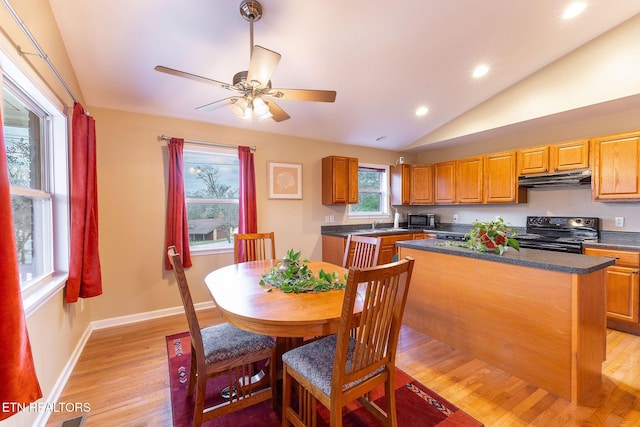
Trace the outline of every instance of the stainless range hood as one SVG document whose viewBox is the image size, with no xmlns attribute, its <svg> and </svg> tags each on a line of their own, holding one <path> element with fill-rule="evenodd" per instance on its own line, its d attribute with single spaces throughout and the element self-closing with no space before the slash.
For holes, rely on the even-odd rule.
<svg viewBox="0 0 640 427">
<path fill-rule="evenodd" d="M 531 188 L 546 187 L 571 186 L 590 185 L 591 181 L 591 170 L 587 169 L 586 170 L 574 171 L 549 174 L 531 175 L 523 175 L 518 177 L 518 185 L 521 187 Z"/>
</svg>

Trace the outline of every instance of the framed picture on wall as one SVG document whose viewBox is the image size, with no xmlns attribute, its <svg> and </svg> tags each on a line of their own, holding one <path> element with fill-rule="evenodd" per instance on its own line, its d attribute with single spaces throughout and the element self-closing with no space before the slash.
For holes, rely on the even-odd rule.
<svg viewBox="0 0 640 427">
<path fill-rule="evenodd" d="M 269 199 L 302 199 L 302 164 L 277 162 L 268 161 L 268 177 Z"/>
</svg>

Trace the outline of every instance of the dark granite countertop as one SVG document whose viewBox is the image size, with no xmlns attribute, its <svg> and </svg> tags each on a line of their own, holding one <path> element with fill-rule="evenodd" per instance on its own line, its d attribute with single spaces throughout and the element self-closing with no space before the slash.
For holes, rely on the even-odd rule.
<svg viewBox="0 0 640 427">
<path fill-rule="evenodd" d="M 587 274 L 614 264 L 615 260 L 609 257 L 599 257 L 522 248 L 519 252 L 510 248 L 502 255 L 474 251 L 470 249 L 448 244 L 444 242 L 432 239 L 414 240 L 396 242 L 397 246 L 466 257 L 542 269 L 578 274 Z"/>
<path fill-rule="evenodd" d="M 594 247 L 611 249 L 632 250 L 636 250 L 640 251 L 640 233 L 634 232 L 622 232 L 600 231 L 600 239 L 596 242 L 587 242 L 583 243 L 583 246 L 588 247 Z"/>
</svg>

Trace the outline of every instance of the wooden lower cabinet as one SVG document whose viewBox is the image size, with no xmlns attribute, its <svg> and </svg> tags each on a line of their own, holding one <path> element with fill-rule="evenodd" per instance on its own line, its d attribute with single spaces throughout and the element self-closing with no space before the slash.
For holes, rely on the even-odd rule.
<svg viewBox="0 0 640 427">
<path fill-rule="evenodd" d="M 393 257 L 399 252 L 396 246 L 396 242 L 404 240 L 413 240 L 413 233 L 405 233 L 405 234 L 393 235 L 387 235 L 381 236 L 381 245 L 379 255 L 378 264 L 384 264 L 389 263 L 393 261 Z"/>
<path fill-rule="evenodd" d="M 640 309 L 640 251 L 629 251 L 613 249 L 585 247 L 584 254 L 595 256 L 608 256 L 616 259 L 616 265 L 608 267 L 606 273 L 606 308 L 609 327 L 640 335 L 639 313 Z"/>
<path fill-rule="evenodd" d="M 378 264 L 383 264 L 392 262 L 393 258 L 398 252 L 395 242 L 407 240 L 430 238 L 436 238 L 435 234 L 432 235 L 420 232 L 421 233 L 405 233 L 379 236 L 381 241 Z M 347 238 L 334 236 L 322 235 L 322 261 L 329 262 L 338 265 L 342 265 Z"/>
</svg>

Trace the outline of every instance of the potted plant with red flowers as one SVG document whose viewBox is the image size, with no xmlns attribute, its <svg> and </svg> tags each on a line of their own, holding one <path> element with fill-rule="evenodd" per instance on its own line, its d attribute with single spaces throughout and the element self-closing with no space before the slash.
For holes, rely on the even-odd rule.
<svg viewBox="0 0 640 427">
<path fill-rule="evenodd" d="M 514 238 L 517 234 L 516 230 L 508 224 L 506 224 L 502 218 L 498 217 L 496 221 L 478 222 L 472 222 L 473 228 L 468 231 L 465 235 L 466 241 L 464 246 L 480 252 L 493 252 L 501 256 L 509 246 L 518 251 L 519 247 L 518 241 Z"/>
</svg>

